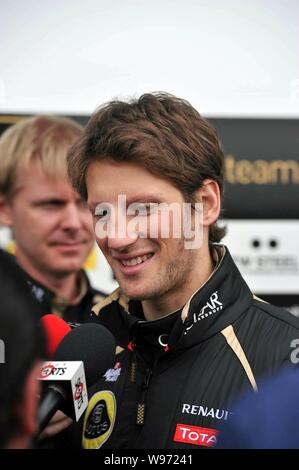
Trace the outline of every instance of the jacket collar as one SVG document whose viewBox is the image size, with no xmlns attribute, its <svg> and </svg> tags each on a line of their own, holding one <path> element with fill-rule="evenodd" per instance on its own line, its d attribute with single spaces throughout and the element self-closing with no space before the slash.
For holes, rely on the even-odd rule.
<svg viewBox="0 0 299 470">
<path fill-rule="evenodd" d="M 92 290 L 89 280 L 83 269 L 78 274 L 78 292 L 76 297 L 71 303 L 65 298 L 61 296 L 56 295 L 54 291 L 52 291 L 37 281 L 26 273 L 27 281 L 30 288 L 32 294 L 36 301 L 47 309 L 51 309 L 48 313 L 54 313 L 57 315 L 62 317 L 66 309 L 71 305 L 78 305 L 89 291 Z"/>
</svg>

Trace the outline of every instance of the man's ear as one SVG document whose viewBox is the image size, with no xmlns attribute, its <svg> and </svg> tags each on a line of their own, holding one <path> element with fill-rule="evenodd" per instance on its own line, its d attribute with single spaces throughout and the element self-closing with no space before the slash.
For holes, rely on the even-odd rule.
<svg viewBox="0 0 299 470">
<path fill-rule="evenodd" d="M 219 186 L 217 182 L 210 179 L 206 179 L 201 187 L 194 193 L 195 199 L 203 204 L 203 226 L 208 227 L 214 223 L 218 218 L 220 214 L 221 206 L 221 199 Z"/>
<path fill-rule="evenodd" d="M 37 412 L 39 399 L 40 385 L 38 378 L 40 371 L 41 364 L 38 360 L 35 364 L 27 376 L 23 388 L 23 392 L 21 402 L 17 405 L 16 414 L 19 420 L 19 427 L 20 433 L 30 438 L 34 436 L 37 432 L 38 425 L 37 422 Z"/>
<path fill-rule="evenodd" d="M 4 195 L 0 193 L 0 224 L 5 225 L 10 227 L 14 224 L 12 222 L 11 207 L 10 203 Z"/>
</svg>

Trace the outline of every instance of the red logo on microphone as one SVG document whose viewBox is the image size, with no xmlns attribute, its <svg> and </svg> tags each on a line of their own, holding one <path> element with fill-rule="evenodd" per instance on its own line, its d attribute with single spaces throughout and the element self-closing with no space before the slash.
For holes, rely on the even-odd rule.
<svg viewBox="0 0 299 470">
<path fill-rule="evenodd" d="M 83 384 L 82 382 L 78 382 L 75 384 L 76 388 L 74 395 L 74 399 L 77 401 L 78 400 L 82 397 L 83 388 Z"/>
<path fill-rule="evenodd" d="M 54 372 L 52 371 L 56 368 L 51 364 L 50 364 L 43 366 L 44 367 L 40 370 L 40 374 L 39 378 L 42 379 L 43 379 L 49 376 Z"/>
<path fill-rule="evenodd" d="M 76 383 L 75 384 L 75 388 L 74 399 L 77 404 L 79 411 L 84 401 L 83 394 L 84 385 L 80 378 L 78 378 Z"/>
</svg>

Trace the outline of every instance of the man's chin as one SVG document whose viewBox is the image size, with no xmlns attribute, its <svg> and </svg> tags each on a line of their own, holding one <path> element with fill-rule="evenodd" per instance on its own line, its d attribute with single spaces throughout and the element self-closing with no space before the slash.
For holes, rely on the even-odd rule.
<svg viewBox="0 0 299 470">
<path fill-rule="evenodd" d="M 65 266 L 65 267 L 70 266 L 70 269 L 79 269 L 82 267 L 88 256 L 88 253 L 84 252 L 75 252 L 71 253 L 71 252 L 67 253 L 67 252 L 61 255 L 56 257 L 56 259 L 55 263 L 58 267 L 58 265 Z"/>
<path fill-rule="evenodd" d="M 70 275 L 78 272 L 82 269 L 83 269 L 82 263 L 68 261 L 70 262 L 66 263 L 68 262 L 61 263 L 57 263 L 54 267 L 53 265 L 51 270 L 53 273 L 57 273 L 57 277 L 62 277 Z"/>
<path fill-rule="evenodd" d="M 138 301 L 150 300 L 158 296 L 158 294 L 156 294 L 149 290 L 144 288 L 137 288 L 131 287 L 133 288 L 129 288 L 126 286 L 122 286 L 120 283 L 120 287 L 123 294 L 131 300 Z"/>
</svg>

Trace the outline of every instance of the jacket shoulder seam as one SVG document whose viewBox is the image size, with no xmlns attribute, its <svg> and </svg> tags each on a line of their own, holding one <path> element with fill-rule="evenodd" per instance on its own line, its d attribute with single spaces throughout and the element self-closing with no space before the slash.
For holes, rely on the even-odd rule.
<svg viewBox="0 0 299 470">
<path fill-rule="evenodd" d="M 285 324 L 289 327 L 299 330 L 299 321 L 297 317 L 296 317 L 286 310 L 282 308 L 273 306 L 270 304 L 254 296 L 254 305 L 260 310 L 264 313 L 276 319 L 276 320 Z M 274 308 L 273 307 L 276 309 L 281 310 L 286 313 L 289 318 L 281 318 L 278 314 L 278 313 L 270 311 L 270 308 Z M 298 324 L 293 324 L 298 321 Z M 268 305 L 269 309 L 268 309 L 264 307 L 267 307 Z"/>
</svg>

